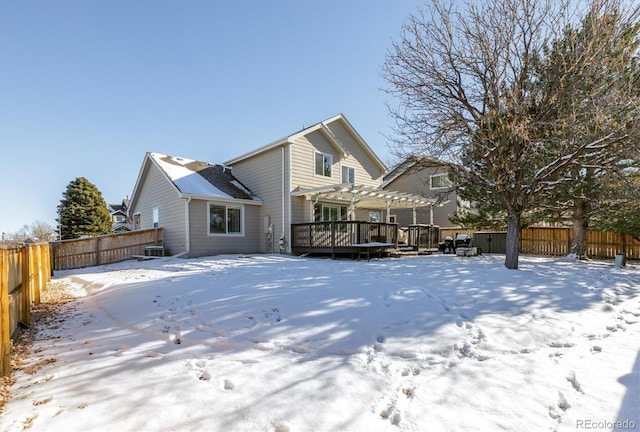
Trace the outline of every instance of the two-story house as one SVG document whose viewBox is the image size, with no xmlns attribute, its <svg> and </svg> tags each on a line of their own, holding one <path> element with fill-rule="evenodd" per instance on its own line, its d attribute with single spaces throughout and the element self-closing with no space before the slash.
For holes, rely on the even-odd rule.
<svg viewBox="0 0 640 432">
<path fill-rule="evenodd" d="M 397 192 L 380 188 L 387 168 L 343 115 L 339 114 L 218 165 L 165 155 L 147 153 L 132 195 L 130 208 L 135 230 L 163 226 L 165 246 L 174 254 L 184 253 L 190 256 L 224 253 L 292 252 L 292 231 L 295 224 L 334 221 L 364 221 L 382 224 L 390 222 L 391 212 L 399 208 L 416 208 L 432 205 L 435 201 L 405 192 Z M 396 242 L 389 227 L 377 226 L 379 241 L 382 227 L 385 242 Z M 372 236 L 358 234 L 357 238 L 349 237 L 348 241 L 360 243 L 371 240 Z M 212 227 L 218 216 L 225 228 L 220 232 Z"/>
</svg>

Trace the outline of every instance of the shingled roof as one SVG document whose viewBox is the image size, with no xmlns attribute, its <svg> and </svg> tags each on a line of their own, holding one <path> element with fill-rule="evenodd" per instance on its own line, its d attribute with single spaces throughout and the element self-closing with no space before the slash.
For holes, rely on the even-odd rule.
<svg viewBox="0 0 640 432">
<path fill-rule="evenodd" d="M 153 159 L 167 177 L 181 193 L 204 198 L 227 198 L 257 201 L 262 201 L 237 179 L 233 176 L 231 168 L 218 164 L 171 156 L 158 153 L 148 153 L 149 157 Z"/>
</svg>

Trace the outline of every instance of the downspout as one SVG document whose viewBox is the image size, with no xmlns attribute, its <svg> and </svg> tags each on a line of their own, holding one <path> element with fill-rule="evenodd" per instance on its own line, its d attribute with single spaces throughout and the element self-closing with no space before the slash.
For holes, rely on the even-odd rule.
<svg viewBox="0 0 640 432">
<path fill-rule="evenodd" d="M 284 144 L 281 149 L 281 217 L 282 221 L 281 234 L 279 241 L 279 245 L 280 253 L 286 252 L 285 229 L 286 228 L 285 221 L 285 149 Z"/>
<path fill-rule="evenodd" d="M 292 221 L 292 199 L 291 195 L 292 187 L 292 180 L 291 169 L 289 169 L 288 184 L 288 189 L 287 193 L 289 206 L 288 209 L 288 215 L 289 231 L 290 233 L 290 228 Z M 291 145 L 286 143 L 288 151 L 288 158 L 289 168 L 291 165 Z M 286 250 L 290 253 L 291 251 L 290 244 Z"/>
<path fill-rule="evenodd" d="M 185 201 L 185 237 L 186 235 L 185 242 L 185 253 L 188 254 L 190 253 L 190 203 L 192 199 L 192 195 L 187 195 L 187 199 Z"/>
</svg>

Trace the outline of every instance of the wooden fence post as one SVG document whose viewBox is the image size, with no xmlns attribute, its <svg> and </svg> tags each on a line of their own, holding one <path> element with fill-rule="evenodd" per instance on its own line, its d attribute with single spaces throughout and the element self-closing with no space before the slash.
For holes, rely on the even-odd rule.
<svg viewBox="0 0 640 432">
<path fill-rule="evenodd" d="M 9 311 L 9 270 L 7 253 L 7 249 L 0 249 L 0 376 L 8 376 L 11 371 L 10 355 L 11 343 L 11 335 Z"/>
<path fill-rule="evenodd" d="M 22 321 L 25 325 L 30 326 L 31 316 L 31 294 L 32 284 L 30 256 L 31 245 L 25 245 L 22 250 L 22 285 L 21 289 L 22 293 L 22 303 L 21 307 L 22 311 Z"/>
<path fill-rule="evenodd" d="M 34 305 L 40 304 L 40 296 L 41 284 L 40 271 L 41 267 L 40 252 L 40 245 L 33 245 L 29 247 L 30 265 L 30 280 L 31 296 L 31 300 Z"/>
<path fill-rule="evenodd" d="M 94 265 L 96 266 L 100 265 L 100 237 L 95 237 L 95 250 L 96 248 L 95 255 L 95 261 Z"/>
</svg>

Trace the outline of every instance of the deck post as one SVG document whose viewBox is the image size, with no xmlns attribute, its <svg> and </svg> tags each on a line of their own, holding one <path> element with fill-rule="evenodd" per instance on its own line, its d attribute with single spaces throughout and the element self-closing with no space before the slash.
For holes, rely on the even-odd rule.
<svg viewBox="0 0 640 432">
<path fill-rule="evenodd" d="M 335 221 L 331 221 L 330 223 L 331 235 L 331 247 L 332 259 L 335 259 L 335 242 L 336 238 Z"/>
</svg>

